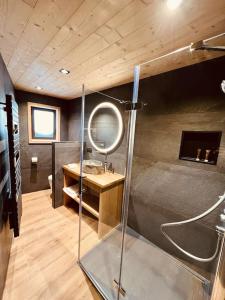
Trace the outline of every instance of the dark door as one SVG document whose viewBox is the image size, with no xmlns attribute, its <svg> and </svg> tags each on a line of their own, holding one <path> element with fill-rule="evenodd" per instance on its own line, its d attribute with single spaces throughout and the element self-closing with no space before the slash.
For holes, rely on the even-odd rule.
<svg viewBox="0 0 225 300">
<path fill-rule="evenodd" d="M 6 107 L 0 98 L 0 300 L 3 292 L 4 285 L 8 264 L 9 258 L 12 239 L 12 233 L 10 229 L 9 220 L 10 195 L 11 194 L 10 177 L 9 154 L 8 140 L 7 121 L 7 117 L 5 109 Z"/>
</svg>

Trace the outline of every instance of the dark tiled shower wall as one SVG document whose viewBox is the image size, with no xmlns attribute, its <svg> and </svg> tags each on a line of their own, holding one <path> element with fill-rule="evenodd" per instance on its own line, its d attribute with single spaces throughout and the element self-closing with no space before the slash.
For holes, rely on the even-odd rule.
<svg viewBox="0 0 225 300">
<path fill-rule="evenodd" d="M 188 258 L 180 254 L 163 236 L 160 231 L 160 224 L 181 220 L 195 216 L 212 206 L 218 199 L 218 195 L 223 194 L 225 189 L 225 135 L 225 94 L 220 90 L 220 85 L 224 78 L 225 57 L 170 72 L 141 81 L 139 97 L 149 104 L 145 110 L 138 112 L 135 142 L 131 200 L 129 210 L 129 224 L 144 236 L 163 249 L 185 260 Z M 179 154 L 182 130 L 219 131 L 223 132 L 217 165 L 215 166 L 179 160 Z M 188 225 L 167 230 L 174 239 L 187 250 L 198 256 L 206 257 L 213 253 L 216 246 L 216 235 L 213 230 L 219 221 L 218 216 L 222 208 L 220 207 L 217 211 L 196 224 Z M 199 264 L 201 268 L 210 270 L 210 266 L 206 264 Z"/>
<path fill-rule="evenodd" d="M 22 184 L 22 193 L 27 193 L 50 188 L 48 182 L 48 177 L 52 172 L 52 148 L 51 144 L 29 144 L 28 139 L 28 122 L 27 103 L 30 102 L 38 103 L 61 107 L 61 141 L 68 141 L 68 102 L 64 100 L 56 98 L 16 90 L 16 98 L 19 105 L 20 127 L 21 160 Z M 31 156 L 38 156 L 38 162 L 37 166 L 31 164 Z"/>
</svg>

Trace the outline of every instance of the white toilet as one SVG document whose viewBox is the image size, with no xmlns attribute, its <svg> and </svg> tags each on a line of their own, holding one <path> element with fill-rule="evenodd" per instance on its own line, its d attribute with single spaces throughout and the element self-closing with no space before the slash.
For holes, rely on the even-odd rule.
<svg viewBox="0 0 225 300">
<path fill-rule="evenodd" d="M 49 175 L 48 177 L 49 185 L 52 192 L 52 175 Z"/>
</svg>

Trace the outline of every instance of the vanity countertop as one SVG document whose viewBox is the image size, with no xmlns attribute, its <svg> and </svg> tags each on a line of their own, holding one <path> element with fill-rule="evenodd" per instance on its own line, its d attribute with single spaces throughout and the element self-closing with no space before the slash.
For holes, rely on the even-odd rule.
<svg viewBox="0 0 225 300">
<path fill-rule="evenodd" d="M 83 176 L 84 180 L 96 185 L 100 188 L 103 189 L 107 188 L 120 182 L 122 182 L 125 180 L 125 176 L 117 173 L 113 173 L 107 172 L 105 173 L 96 175 L 92 174 L 83 173 Z M 64 165 L 63 168 L 66 171 L 70 173 L 75 175 L 75 177 L 79 178 L 80 176 L 80 168 L 79 164 L 72 164 L 70 165 Z"/>
</svg>

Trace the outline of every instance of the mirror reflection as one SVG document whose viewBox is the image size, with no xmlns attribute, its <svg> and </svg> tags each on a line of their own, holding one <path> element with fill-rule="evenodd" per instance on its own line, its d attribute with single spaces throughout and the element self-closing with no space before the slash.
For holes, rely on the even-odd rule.
<svg viewBox="0 0 225 300">
<path fill-rule="evenodd" d="M 115 105 L 109 102 L 105 102 L 96 106 L 92 112 L 89 119 L 88 126 L 88 133 L 90 141 L 92 145 L 95 149 L 101 153 L 108 153 L 113 151 L 118 145 L 121 139 L 123 131 L 123 125 L 121 113 Z"/>
</svg>

